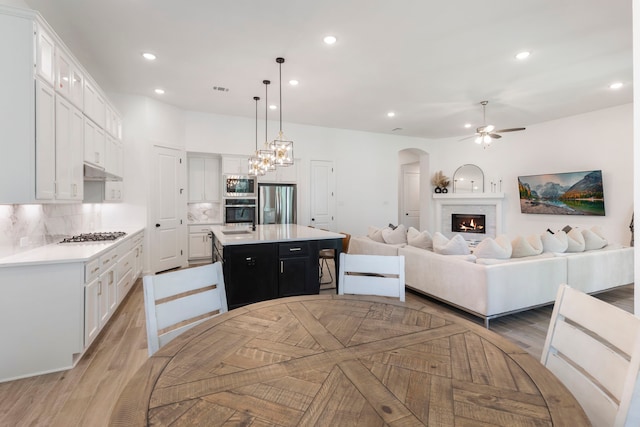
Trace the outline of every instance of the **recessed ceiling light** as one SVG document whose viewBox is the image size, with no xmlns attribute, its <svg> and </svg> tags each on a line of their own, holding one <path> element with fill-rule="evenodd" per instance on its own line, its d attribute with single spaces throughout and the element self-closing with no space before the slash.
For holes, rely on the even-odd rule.
<svg viewBox="0 0 640 427">
<path fill-rule="evenodd" d="M 161 95 L 165 93 L 165 91 L 164 90 L 160 88 L 156 88 L 155 91 L 155 93 Z"/>
<path fill-rule="evenodd" d="M 466 128 L 471 128 L 472 125 L 469 123 L 467 123 L 463 126 Z"/>
<path fill-rule="evenodd" d="M 389 117 L 393 117 L 395 116 L 395 112 L 388 112 L 387 115 Z"/>
<path fill-rule="evenodd" d="M 269 105 L 269 109 L 274 110 L 275 110 L 279 107 L 276 106 L 278 105 L 273 104 Z"/>
<path fill-rule="evenodd" d="M 141 55 L 146 59 L 151 61 L 156 59 L 156 55 L 155 55 L 152 53 L 146 52 Z"/>
<path fill-rule="evenodd" d="M 325 44 L 332 45 L 336 43 L 337 39 L 335 36 L 329 35 L 327 36 L 325 36 L 323 40 Z"/>
<path fill-rule="evenodd" d="M 623 83 L 621 82 L 615 82 L 611 84 L 610 83 L 609 88 L 615 90 L 619 89 L 623 87 Z"/>
<path fill-rule="evenodd" d="M 529 57 L 530 56 L 530 52 L 528 51 L 524 51 L 519 53 L 515 55 L 515 57 L 520 60 L 523 60 Z"/>
<path fill-rule="evenodd" d="M 299 81 L 297 80 L 291 80 L 290 79 L 289 84 L 293 86 L 297 86 L 299 83 Z"/>
</svg>

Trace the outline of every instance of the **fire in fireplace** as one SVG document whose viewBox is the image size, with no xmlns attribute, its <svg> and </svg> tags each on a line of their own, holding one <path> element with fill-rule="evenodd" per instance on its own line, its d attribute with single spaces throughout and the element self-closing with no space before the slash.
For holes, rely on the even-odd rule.
<svg viewBox="0 0 640 427">
<path fill-rule="evenodd" d="M 451 232 L 457 232 L 486 234 L 485 227 L 485 215 L 481 214 L 455 214 L 455 213 L 451 215 Z"/>
</svg>

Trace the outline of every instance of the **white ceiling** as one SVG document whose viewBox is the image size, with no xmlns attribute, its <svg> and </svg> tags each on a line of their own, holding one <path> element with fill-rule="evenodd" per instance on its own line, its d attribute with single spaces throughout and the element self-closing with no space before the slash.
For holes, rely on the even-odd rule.
<svg viewBox="0 0 640 427">
<path fill-rule="evenodd" d="M 632 0 L 466 0 L 444 1 L 410 0 L 79 0 L 24 0 L 31 8 L 39 10 L 104 90 L 155 97 L 182 109 L 255 118 L 254 96 L 264 97 L 263 79 L 270 79 L 269 103 L 278 102 L 278 55 L 287 59 L 283 66 L 283 120 L 287 122 L 431 138 L 466 136 L 473 132 L 462 127 L 467 121 L 475 127 L 482 124 L 481 100 L 488 100 L 487 122 L 502 128 L 527 126 L 545 121 L 632 102 Z M 518 61 L 513 56 L 524 49 L 533 52 L 527 61 Z M 153 64 L 140 58 L 143 51 L 154 52 L 158 58 Z M 331 47 L 321 41 L 326 34 L 334 34 L 339 41 Z M 616 80 L 626 85 L 616 92 L 607 87 Z M 294 78 L 301 82 L 294 88 L 285 83 Z M 167 91 L 162 97 L 153 92 L 157 86 Z M 228 92 L 213 91 L 213 85 L 229 88 Z M 264 104 L 260 100 L 259 117 L 264 118 Z M 269 119 L 278 120 L 278 112 L 270 112 Z M 395 111 L 396 117 L 388 118 L 387 111 Z"/>
</svg>

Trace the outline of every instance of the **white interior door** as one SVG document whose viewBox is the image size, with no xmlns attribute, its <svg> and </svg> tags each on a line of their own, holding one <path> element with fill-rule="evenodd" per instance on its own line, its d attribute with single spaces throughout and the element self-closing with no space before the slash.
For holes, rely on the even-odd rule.
<svg viewBox="0 0 640 427">
<path fill-rule="evenodd" d="M 186 157 L 182 151 L 160 147 L 154 147 L 154 165 L 151 182 L 152 217 L 151 250 L 151 264 L 153 273 L 187 265 L 186 236 L 186 192 L 183 185 L 185 181 L 185 161 Z"/>
<path fill-rule="evenodd" d="M 416 171 L 414 167 L 407 167 L 410 165 L 402 165 L 402 171 L 403 175 L 402 182 L 402 199 L 400 217 L 399 221 L 407 227 L 413 227 L 419 230 L 420 218 L 420 173 Z"/>
<path fill-rule="evenodd" d="M 310 224 L 315 227 L 324 229 L 333 230 L 334 226 L 335 196 L 335 180 L 333 162 L 329 161 L 320 161 L 312 160 L 311 165 L 310 200 L 311 201 L 310 212 Z"/>
</svg>

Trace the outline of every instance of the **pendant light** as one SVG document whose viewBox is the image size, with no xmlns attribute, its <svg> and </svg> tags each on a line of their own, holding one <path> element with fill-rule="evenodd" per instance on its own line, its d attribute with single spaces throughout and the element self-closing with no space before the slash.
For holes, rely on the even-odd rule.
<svg viewBox="0 0 640 427">
<path fill-rule="evenodd" d="M 280 128 L 277 136 L 270 144 L 270 148 L 274 154 L 274 162 L 276 166 L 289 166 L 293 165 L 293 141 L 286 139 L 282 130 L 282 77 L 281 68 L 286 59 L 279 57 L 275 60 L 279 65 L 279 76 L 280 98 L 279 104 L 280 116 Z"/>
<path fill-rule="evenodd" d="M 260 168 L 263 172 L 263 173 L 275 170 L 274 157 L 275 157 L 274 152 L 270 147 L 268 139 L 268 131 L 267 127 L 268 123 L 268 99 L 267 95 L 268 91 L 268 86 L 271 82 L 268 80 L 263 80 L 263 84 L 265 85 L 265 141 L 264 148 L 256 152 L 257 156 L 261 162 Z"/>
<path fill-rule="evenodd" d="M 261 169 L 261 160 L 258 156 L 258 101 L 261 99 L 255 95 L 253 98 L 255 102 L 255 124 L 256 122 L 255 131 L 255 150 L 254 155 L 248 158 L 248 167 L 250 175 L 264 175 L 265 172 Z"/>
</svg>

